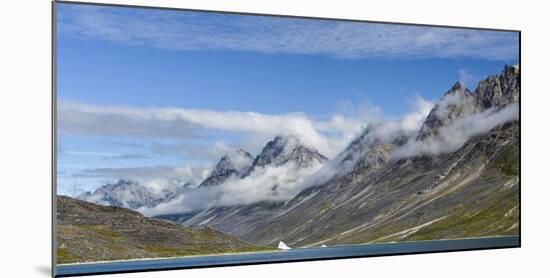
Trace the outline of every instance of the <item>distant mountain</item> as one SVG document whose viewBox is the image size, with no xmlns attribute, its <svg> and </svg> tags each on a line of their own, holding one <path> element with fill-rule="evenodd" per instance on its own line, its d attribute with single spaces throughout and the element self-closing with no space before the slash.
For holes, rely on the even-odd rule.
<svg viewBox="0 0 550 278">
<path fill-rule="evenodd" d="M 213 208 L 198 212 L 193 216 L 182 221 L 184 225 L 195 227 L 209 226 L 250 242 L 275 246 L 282 241 L 294 247 L 433 239 L 515 235 L 519 233 L 519 123 L 517 119 L 494 123 L 488 131 L 474 134 L 456 149 L 435 154 L 421 153 L 404 157 L 393 157 L 394 152 L 412 141 L 420 144 L 439 143 L 455 139 L 441 133 L 458 122 L 471 119 L 467 127 L 518 102 L 520 77 L 518 66 L 506 66 L 502 74 L 498 76 L 490 76 L 481 82 L 473 93 L 459 83 L 453 85 L 436 104 L 414 137 L 403 133 L 384 137 L 384 126 L 371 125 L 339 155 L 327 164 L 336 175 L 304 189 L 288 202 L 259 202 L 247 205 Z M 280 150 L 283 140 L 277 138 L 265 147 L 261 154 L 256 158 L 250 171 L 262 165 L 282 163 L 289 152 Z"/>
<path fill-rule="evenodd" d="M 272 215 L 273 211 L 283 205 L 283 201 L 271 201 L 263 200 L 252 204 L 242 205 L 234 205 L 213 207 L 200 211 L 196 211 L 178 214 L 160 215 L 155 216 L 156 218 L 170 220 L 188 226 L 223 226 L 226 231 L 233 231 L 234 235 L 238 235 L 264 220 L 267 216 Z M 241 179 L 248 179 L 252 174 L 263 175 L 260 171 L 268 167 L 277 167 L 290 166 L 288 170 L 297 173 L 301 171 L 311 169 L 327 162 L 327 158 L 314 149 L 304 146 L 295 136 L 277 136 L 266 144 L 261 153 L 256 157 L 247 171 L 241 177 Z M 279 184 L 273 184 L 274 190 Z"/>
<path fill-rule="evenodd" d="M 251 166 L 254 160 L 254 158 L 247 152 L 241 149 L 223 156 L 212 171 L 210 175 L 198 186 L 200 187 L 216 185 L 221 184 L 231 177 L 239 177 L 243 175 Z"/>
<path fill-rule="evenodd" d="M 328 161 L 328 159 L 317 151 L 307 147 L 302 144 L 296 136 L 276 136 L 273 140 L 268 142 L 259 155 L 254 160 L 250 168 L 243 175 L 243 177 L 248 176 L 257 169 L 268 166 L 277 167 L 284 165 L 290 162 L 294 163 L 301 168 L 306 168 L 318 163 L 324 163 Z"/>
<path fill-rule="evenodd" d="M 152 207 L 160 203 L 171 199 L 183 191 L 189 188 L 190 184 L 186 183 L 179 186 L 172 186 L 159 190 L 155 190 L 142 184 L 142 183 L 134 181 L 121 179 L 116 182 L 104 185 L 92 192 L 86 192 L 76 197 L 76 198 L 102 205 L 106 205 L 115 206 L 133 209 L 137 209 L 141 207 Z"/>
<path fill-rule="evenodd" d="M 57 196 L 57 264 L 145 258 L 166 257 L 256 251 L 269 249 L 265 247 L 252 245 L 209 228 L 191 229 L 170 222 L 147 218 L 137 212 L 128 209 L 110 206 L 102 206 L 64 196 Z"/>
</svg>

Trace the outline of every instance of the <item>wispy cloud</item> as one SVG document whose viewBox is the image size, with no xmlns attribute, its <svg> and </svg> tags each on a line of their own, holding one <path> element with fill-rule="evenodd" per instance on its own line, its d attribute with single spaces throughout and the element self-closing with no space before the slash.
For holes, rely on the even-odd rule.
<svg viewBox="0 0 550 278">
<path fill-rule="evenodd" d="M 116 135 L 133 136 L 139 138 L 173 138 L 177 139 L 194 138 L 204 135 L 200 132 L 209 129 L 240 133 L 252 136 L 252 141 L 264 143 L 278 135 L 290 135 L 297 136 L 305 144 L 320 151 L 327 156 L 331 156 L 340 151 L 367 122 L 355 117 L 350 117 L 343 115 L 336 115 L 325 121 L 314 120 L 302 113 L 273 114 L 265 114 L 254 112 L 204 110 L 176 108 L 152 108 L 90 105 L 81 103 L 70 102 L 61 102 L 58 107 L 59 128 L 61 132 L 68 133 L 90 135 Z"/>
<path fill-rule="evenodd" d="M 120 154 L 122 155 L 117 155 L 109 156 L 102 159 L 107 160 L 128 160 L 141 159 L 145 159 L 149 158 L 149 156 L 138 154 Z"/>
<path fill-rule="evenodd" d="M 243 135 L 239 146 L 229 145 L 223 141 L 216 141 L 213 145 L 197 147 L 191 143 L 153 144 L 145 146 L 153 154 L 161 155 L 166 153 L 182 155 L 188 158 L 216 160 L 229 149 L 244 148 L 253 152 L 260 149 L 268 141 L 279 135 L 298 137 L 303 144 L 320 152 L 329 158 L 336 155 L 370 123 L 385 121 L 381 109 L 367 102 L 354 104 L 348 103 L 343 111 L 323 120 L 314 119 L 303 113 L 267 114 L 245 111 L 224 111 L 162 107 L 102 106 L 74 102 L 60 102 L 58 106 L 58 125 L 62 133 L 89 135 L 110 135 L 129 136 L 137 138 L 161 139 L 166 138 L 179 140 L 203 138 L 209 129 Z M 406 132 L 416 129 L 434 104 L 417 96 L 416 102 L 411 103 L 412 112 L 404 115 L 401 121 Z M 111 154 L 106 156 L 112 158 L 140 158 L 131 154 Z"/>
<path fill-rule="evenodd" d="M 469 71 L 471 70 L 467 69 L 464 68 L 459 70 L 459 82 L 466 87 L 467 87 L 472 84 L 475 80 L 474 79 L 474 75 Z"/>
<path fill-rule="evenodd" d="M 71 175 L 74 177 L 79 178 L 91 178 L 114 179 L 147 180 L 155 179 L 170 180 L 176 179 L 195 184 L 199 184 L 209 173 L 210 169 L 210 165 L 200 166 L 182 166 L 160 165 L 155 166 L 139 167 L 107 167 L 82 169 L 82 170 Z"/>
<path fill-rule="evenodd" d="M 405 144 L 394 151 L 392 155 L 395 158 L 400 158 L 421 155 L 434 155 L 456 151 L 465 144 L 468 140 L 474 136 L 485 133 L 499 125 L 514 120 L 518 120 L 519 116 L 519 104 L 513 103 L 500 110 L 493 108 L 478 113 L 472 114 L 460 119 L 441 129 L 437 136 L 420 141 L 414 140 L 410 140 Z"/>
<path fill-rule="evenodd" d="M 343 58 L 367 58 L 371 57 L 392 58 L 424 58 L 428 57 L 445 58 L 471 58 L 493 60 L 512 60 L 518 57 L 518 35 L 514 33 L 489 31 L 365 23 L 257 16 L 252 16 L 175 11 L 166 11 L 66 5 L 59 5 L 59 29 L 61 34 L 88 39 L 98 39 L 122 44 L 184 50 L 230 50 L 269 53 L 325 55 Z"/>
<path fill-rule="evenodd" d="M 179 121 L 173 114 L 168 111 L 160 111 L 152 109 L 145 109 L 139 110 L 135 109 L 115 108 L 107 106 L 94 106 L 75 103 L 61 103 L 58 110 L 59 116 L 59 128 L 61 131 L 88 135 L 100 134 L 107 135 L 126 135 L 150 138 L 181 138 L 198 137 L 197 131 L 198 127 L 189 121 Z"/>
<path fill-rule="evenodd" d="M 85 156 L 101 156 L 99 157 L 106 156 L 118 156 L 121 154 L 115 153 L 102 152 L 84 151 L 76 151 L 66 150 L 68 151 L 63 151 L 62 154 L 74 155 Z"/>
<path fill-rule="evenodd" d="M 119 147 L 128 148 L 132 148 L 141 149 L 145 147 L 147 147 L 143 144 L 135 143 L 123 142 L 113 141 L 115 142 L 106 141 L 108 142 L 103 142 L 102 145 Z"/>
</svg>

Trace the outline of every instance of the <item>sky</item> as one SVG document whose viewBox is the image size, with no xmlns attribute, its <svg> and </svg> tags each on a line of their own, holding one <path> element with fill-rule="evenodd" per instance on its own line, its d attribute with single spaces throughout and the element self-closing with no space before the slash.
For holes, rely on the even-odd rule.
<svg viewBox="0 0 550 278">
<path fill-rule="evenodd" d="M 384 119 L 398 119 L 418 110 L 429 111 L 431 105 L 459 80 L 473 91 L 478 82 L 492 74 L 500 74 L 505 64 L 518 64 L 518 33 L 399 25 L 198 12 L 91 6 L 77 4 L 57 3 L 58 194 L 75 195 L 121 178 L 176 181 L 200 183 L 223 154 L 242 147 L 254 155 L 275 135 L 293 135 L 330 158 L 336 155 L 369 123 Z"/>
</svg>

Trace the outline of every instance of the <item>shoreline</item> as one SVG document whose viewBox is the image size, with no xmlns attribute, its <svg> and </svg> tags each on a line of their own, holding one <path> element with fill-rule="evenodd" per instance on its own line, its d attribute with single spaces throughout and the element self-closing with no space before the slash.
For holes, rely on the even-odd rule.
<svg viewBox="0 0 550 278">
<path fill-rule="evenodd" d="M 178 256 L 172 257 L 157 257 L 145 258 L 127 259 L 115 260 L 101 261 L 85 262 L 71 263 L 57 264 L 54 266 L 65 266 L 86 265 L 101 264 L 125 262 L 143 261 L 162 260 L 178 259 L 202 257 L 212 257 L 227 256 L 243 254 L 255 254 L 274 253 L 285 252 L 289 250 L 273 249 L 275 250 L 242 252 L 226 253 L 217 253 L 201 255 Z M 290 250 L 296 249 L 300 250 L 309 249 L 322 249 L 334 247 L 350 247 L 357 246 L 380 245 L 387 245 L 409 243 L 426 242 L 449 241 L 456 241 L 478 239 L 485 239 L 509 237 L 518 237 L 521 235 L 501 235 L 497 236 L 471 237 L 452 239 L 439 239 L 427 240 L 405 241 L 398 241 L 374 243 L 345 244 L 339 245 L 332 245 L 324 247 L 318 246 L 308 246 L 292 248 Z"/>
<path fill-rule="evenodd" d="M 152 257 L 146 258 L 126 259 L 102 261 L 84 262 L 72 263 L 56 264 L 56 266 L 64 266 L 83 265 L 100 264 L 111 263 L 126 262 L 143 261 L 160 260 L 181 259 L 185 258 L 206 257 L 229 256 L 233 255 L 244 254 L 256 254 L 271 253 L 278 252 L 286 250 L 282 250 L 275 249 L 268 251 L 253 251 L 245 252 L 223 253 L 217 253 L 201 255 L 176 256 L 172 257 Z"/>
</svg>

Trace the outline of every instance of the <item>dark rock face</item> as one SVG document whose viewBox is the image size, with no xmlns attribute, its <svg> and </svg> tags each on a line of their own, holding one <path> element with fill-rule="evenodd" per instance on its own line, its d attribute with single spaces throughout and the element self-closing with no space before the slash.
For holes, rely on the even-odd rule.
<svg viewBox="0 0 550 278">
<path fill-rule="evenodd" d="M 217 164 L 212 172 L 200 185 L 200 187 L 205 186 L 209 186 L 218 185 L 224 183 L 228 179 L 232 177 L 238 177 L 244 174 L 246 170 L 250 168 L 254 159 L 249 153 L 241 149 L 239 149 L 233 154 L 223 156 Z"/>
<path fill-rule="evenodd" d="M 500 76 L 491 76 L 480 82 L 475 92 L 476 100 L 479 109 L 486 109 L 492 107 L 503 107 L 511 103 L 517 102 L 519 101 L 520 87 L 520 83 L 519 66 L 509 66 L 507 65 Z"/>
<path fill-rule="evenodd" d="M 145 258 L 179 256 L 233 252 L 243 252 L 255 250 L 265 250 L 266 248 L 251 245 L 236 238 L 224 234 L 209 228 L 191 229 L 166 221 L 147 218 L 137 212 L 124 208 L 109 206 L 102 206 L 64 196 L 57 196 L 57 264 L 68 263 Z"/>
<path fill-rule="evenodd" d="M 309 167 L 315 163 L 324 163 L 328 161 L 328 159 L 317 151 L 306 147 L 300 143 L 297 137 L 291 136 L 286 137 L 280 136 L 276 136 L 272 141 L 268 142 L 261 152 L 254 160 L 251 166 L 242 177 L 248 176 L 259 167 L 272 166 L 277 167 L 293 161 L 298 167 L 304 168 Z"/>
</svg>

